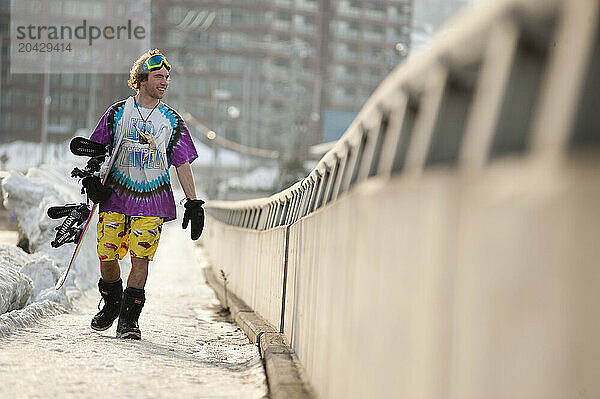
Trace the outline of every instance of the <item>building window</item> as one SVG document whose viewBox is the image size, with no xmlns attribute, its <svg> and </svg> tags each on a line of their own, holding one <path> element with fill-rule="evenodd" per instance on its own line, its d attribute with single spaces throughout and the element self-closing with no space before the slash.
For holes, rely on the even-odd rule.
<svg viewBox="0 0 600 399">
<path fill-rule="evenodd" d="M 277 19 L 280 20 L 284 21 L 291 22 L 292 19 L 291 14 L 290 12 L 282 11 L 278 11 L 277 14 Z"/>
<path fill-rule="evenodd" d="M 191 91 L 196 94 L 206 94 L 208 91 L 208 87 L 207 82 L 203 79 L 196 78 L 191 80 L 190 85 Z"/>
<path fill-rule="evenodd" d="M 273 64 L 279 67 L 289 67 L 289 61 L 287 58 L 279 57 L 275 57 L 273 60 Z"/>
<path fill-rule="evenodd" d="M 124 76 L 116 74 L 115 73 L 112 78 L 113 87 L 119 87 L 123 84 L 124 84 L 127 79 L 124 79 Z"/>
<path fill-rule="evenodd" d="M 74 75 L 72 73 L 62 74 L 62 83 L 63 87 L 69 87 L 73 86 L 74 79 Z"/>
<path fill-rule="evenodd" d="M 65 94 L 63 93 L 60 97 L 60 105 L 63 110 L 65 109 L 69 109 L 72 107 L 73 101 L 73 96 L 70 94 Z"/>
<path fill-rule="evenodd" d="M 0 117 L 0 124 L 3 129 L 10 129 L 11 127 L 11 114 L 9 113 L 5 113 L 1 119 Z"/>
<path fill-rule="evenodd" d="M 31 130 L 35 129 L 36 125 L 36 121 L 34 117 L 30 116 L 27 116 L 25 119 L 24 128 L 27 130 Z"/>
<path fill-rule="evenodd" d="M 3 91 L 0 98 L 1 99 L 1 103 L 6 105 L 11 104 L 12 93 L 10 89 L 5 89 L 7 90 L 3 90 Z M 2 115 L 4 116 L 8 115 L 6 114 Z"/>
<path fill-rule="evenodd" d="M 221 67 L 220 70 L 223 72 L 243 72 L 244 68 L 246 64 L 246 58 L 237 56 L 229 56 L 223 58 L 220 63 Z"/>
<path fill-rule="evenodd" d="M 179 6 L 173 6 L 175 7 L 170 7 L 167 12 L 167 21 L 171 23 L 176 24 L 180 23 L 184 18 L 188 10 L 186 8 Z"/>
<path fill-rule="evenodd" d="M 26 75 L 25 81 L 28 83 L 39 83 L 40 79 L 39 75 L 33 74 L 26 74 L 25 77 Z"/>
<path fill-rule="evenodd" d="M 32 94 L 26 94 L 25 97 L 25 105 L 31 107 L 37 105 L 37 96 L 36 96 Z"/>
<path fill-rule="evenodd" d="M 72 126 L 73 122 L 71 117 L 67 116 L 61 116 L 60 119 L 60 126 L 62 127 L 66 127 L 70 128 Z"/>
<path fill-rule="evenodd" d="M 221 80 L 219 83 L 219 89 L 224 90 L 230 93 L 231 93 L 232 96 L 237 97 L 235 96 L 240 96 L 242 92 L 242 84 L 240 80 L 236 79 L 227 79 L 225 80 Z"/>
<path fill-rule="evenodd" d="M 87 109 L 89 100 L 88 97 L 80 97 L 76 103 L 76 105 L 78 109 L 83 111 Z"/>
</svg>

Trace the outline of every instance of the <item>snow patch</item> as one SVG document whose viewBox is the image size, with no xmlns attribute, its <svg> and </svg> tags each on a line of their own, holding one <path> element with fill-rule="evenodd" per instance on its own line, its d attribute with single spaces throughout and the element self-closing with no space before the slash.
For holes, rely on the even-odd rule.
<svg viewBox="0 0 600 399">
<path fill-rule="evenodd" d="M 55 238 L 55 228 L 61 224 L 64 219 L 52 220 L 47 215 L 47 209 L 52 206 L 83 202 L 84 198 L 80 193 L 78 181 L 69 177 L 74 164 L 55 164 L 32 168 L 24 174 L 19 171 L 10 171 L 2 180 L 2 194 L 7 211 L 15 215 L 19 228 L 29 241 L 29 247 L 35 253 L 29 254 L 14 246 L 0 244 L 0 258 L 5 265 L 0 272 L 0 294 L 2 305 L 0 305 L 0 335 L 5 335 L 14 329 L 31 324 L 36 320 L 47 315 L 63 312 L 70 308 L 72 299 L 95 284 L 98 278 L 95 234 L 87 233 L 82 248 L 63 289 L 56 291 L 54 287 L 61 274 L 67 266 L 75 248 L 75 244 L 66 244 L 58 248 L 52 248 L 50 242 Z M 97 214 L 90 220 L 90 230 L 97 224 Z"/>
<path fill-rule="evenodd" d="M 30 255 L 28 254 L 20 248 L 13 246 L 5 244 L 0 244 L 0 259 L 12 265 L 22 265 L 28 262 Z"/>
<path fill-rule="evenodd" d="M 49 206 L 80 202 L 82 197 L 79 193 L 79 187 L 76 180 L 67 178 L 70 174 L 70 168 L 64 165 L 54 167 L 46 166 L 42 169 L 38 168 L 32 168 L 24 175 L 17 171 L 11 172 L 2 182 L 4 205 L 8 211 L 16 215 L 19 226 L 21 230 L 29 240 L 31 248 L 34 252 L 54 238 L 57 221 L 47 217 L 46 212 Z"/>
<path fill-rule="evenodd" d="M 42 295 L 49 288 L 55 291 L 54 287 L 59 278 L 61 273 L 55 261 L 50 258 L 46 255 L 38 256 L 33 255 L 30 261 L 21 268 L 21 272 L 29 277 L 33 283 L 34 288 L 29 303 L 40 301 Z M 64 291 L 58 291 L 62 293 L 64 297 Z"/>
<path fill-rule="evenodd" d="M 23 308 L 26 304 L 33 290 L 33 284 L 31 279 L 11 265 L 4 261 L 0 261 L 0 314 Z"/>
<path fill-rule="evenodd" d="M 0 157 L 5 154 L 7 161 L 4 165 L 4 169 L 9 170 L 15 170 L 24 172 L 31 168 L 40 165 L 42 158 L 42 148 L 41 143 L 20 141 L 16 141 L 6 144 L 0 145 Z M 77 163 L 81 162 L 81 157 L 77 157 L 70 152 L 69 147 L 69 140 L 61 143 L 47 143 L 46 148 L 46 159 L 50 160 L 50 163 L 55 162 L 58 160 L 62 163 Z"/>
<path fill-rule="evenodd" d="M 0 315 L 0 337 L 4 337 L 10 335 L 15 330 L 27 327 L 32 325 L 42 318 L 57 314 L 64 313 L 68 310 L 60 304 L 52 301 L 44 300 L 46 301 L 31 304 L 20 310 L 16 310 Z"/>
<path fill-rule="evenodd" d="M 239 177 L 235 176 L 227 179 L 227 185 L 232 188 L 250 190 L 271 190 L 276 186 L 279 176 L 279 168 L 258 167 L 249 173 Z"/>
</svg>

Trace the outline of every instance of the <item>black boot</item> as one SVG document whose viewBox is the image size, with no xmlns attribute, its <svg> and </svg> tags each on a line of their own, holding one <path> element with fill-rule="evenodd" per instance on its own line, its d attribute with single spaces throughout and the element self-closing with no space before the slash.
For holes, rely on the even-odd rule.
<svg viewBox="0 0 600 399">
<path fill-rule="evenodd" d="M 138 325 L 138 319 L 139 317 L 145 302 L 145 293 L 144 289 L 139 289 L 131 287 L 127 287 L 123 293 L 123 301 L 121 307 L 117 329 L 117 338 L 141 339 L 141 332 Z"/>
<path fill-rule="evenodd" d="M 91 322 L 91 328 L 97 331 L 103 331 L 111 327 L 114 321 L 119 316 L 122 300 L 123 290 L 121 278 L 115 282 L 108 283 L 101 279 L 100 278 L 98 285 L 101 296 L 101 300 L 98 306 L 99 311 L 93 318 Z M 100 311 L 100 303 L 104 300 L 104 306 Z"/>
</svg>

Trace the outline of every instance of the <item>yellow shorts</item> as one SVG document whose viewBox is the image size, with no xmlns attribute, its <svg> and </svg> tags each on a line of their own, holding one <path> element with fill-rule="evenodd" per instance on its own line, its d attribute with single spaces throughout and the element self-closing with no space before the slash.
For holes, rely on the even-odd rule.
<svg viewBox="0 0 600 399">
<path fill-rule="evenodd" d="M 159 217 L 139 216 L 128 216 L 115 212 L 100 212 L 97 228 L 98 238 L 97 250 L 100 261 L 123 259 L 129 250 L 131 257 L 143 258 L 152 260 L 157 249 L 162 229 L 164 219 Z"/>
</svg>

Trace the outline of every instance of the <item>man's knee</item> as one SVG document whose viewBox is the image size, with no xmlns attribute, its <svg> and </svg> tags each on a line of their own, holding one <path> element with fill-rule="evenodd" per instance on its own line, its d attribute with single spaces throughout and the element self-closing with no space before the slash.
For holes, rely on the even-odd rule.
<svg viewBox="0 0 600 399">
<path fill-rule="evenodd" d="M 101 261 L 100 264 L 101 269 L 105 269 L 107 270 L 119 268 L 119 264 L 117 260 L 111 260 L 109 261 Z"/>
<path fill-rule="evenodd" d="M 101 261 L 100 264 L 101 274 L 102 278 L 106 281 L 117 281 L 120 277 L 120 269 L 118 261 L 114 260 L 109 261 Z"/>
<path fill-rule="evenodd" d="M 145 258 L 135 257 L 131 257 L 131 260 L 132 268 L 147 268 L 149 263 L 149 260 Z"/>
</svg>

